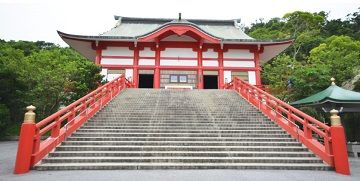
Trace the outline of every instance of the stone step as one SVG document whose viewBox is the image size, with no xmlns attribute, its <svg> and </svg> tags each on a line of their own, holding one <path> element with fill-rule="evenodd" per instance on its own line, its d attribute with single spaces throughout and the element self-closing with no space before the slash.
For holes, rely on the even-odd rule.
<svg viewBox="0 0 360 181">
<path fill-rule="evenodd" d="M 130 163 L 323 163 L 321 160 L 315 157 L 308 157 L 304 158 L 298 157 L 182 157 L 176 156 L 178 157 L 62 157 L 53 157 L 44 159 L 41 163 L 99 163 L 103 162 L 114 163 L 121 163 L 125 162 Z"/>
<path fill-rule="evenodd" d="M 195 145 L 203 146 L 207 146 L 205 145 L 212 146 L 301 146 L 301 144 L 297 142 L 251 142 L 229 141 L 146 141 L 136 141 L 132 140 L 130 141 L 66 141 L 61 144 L 64 145 L 84 145 L 88 146 L 105 145 L 128 145 L 126 146 L 135 145 L 142 145 L 147 146 L 156 145 L 167 146 L 165 145 L 172 146 L 197 146 Z"/>
<path fill-rule="evenodd" d="M 80 145 L 72 146 L 62 145 L 56 148 L 57 151 L 307 151 L 307 149 L 301 146 L 145 146 L 141 145 L 141 146 L 136 145 L 128 146 L 121 146 L 123 145 L 113 146 L 108 145 L 102 146 L 98 145 L 94 146 L 86 146 Z"/>
<path fill-rule="evenodd" d="M 104 133 L 141 133 L 139 134 L 148 133 L 177 133 L 188 134 L 197 133 L 218 134 L 239 133 L 242 134 L 250 133 L 271 134 L 273 133 L 278 134 L 285 133 L 284 131 L 280 129 L 276 130 L 193 130 L 195 129 L 180 130 L 152 129 L 142 129 L 144 130 L 132 129 L 123 130 L 115 129 L 88 129 L 82 128 L 78 130 L 77 129 L 76 133 L 81 133 L 79 132 L 87 133 L 91 133 L 95 132 L 95 133 L 99 132 Z"/>
<path fill-rule="evenodd" d="M 256 119 L 254 118 L 237 119 L 235 118 L 221 118 L 221 119 L 209 116 L 208 118 L 204 118 L 198 119 L 200 118 L 193 119 L 181 117 L 168 118 L 162 117 L 150 117 L 150 116 L 145 119 L 146 118 L 136 117 L 123 117 L 103 118 L 99 118 L 95 120 L 94 119 L 88 120 L 91 122 L 110 122 L 108 123 L 115 122 L 146 122 L 153 121 L 172 122 L 176 122 L 187 123 L 185 122 L 194 123 L 199 123 L 203 122 L 206 123 L 210 122 L 227 123 L 253 123 L 254 125 L 254 122 L 258 123 L 262 123 L 269 124 L 272 122 L 267 119 L 263 118 Z"/>
<path fill-rule="evenodd" d="M 149 169 L 265 169 L 282 170 L 286 169 L 297 170 L 330 170 L 331 168 L 323 164 L 307 163 L 125 163 L 112 163 L 104 162 L 102 163 L 46 163 L 39 165 L 35 166 L 35 170 L 122 170 L 126 169 L 130 170 Z"/>
<path fill-rule="evenodd" d="M 229 124 L 240 124 L 244 125 L 249 124 L 255 124 L 270 125 L 268 124 L 274 125 L 274 123 L 270 121 L 266 120 L 236 120 L 228 119 L 224 120 L 210 119 L 202 119 L 204 120 L 195 119 L 191 120 L 187 119 L 177 119 L 179 120 L 173 119 L 163 119 L 153 118 L 151 119 L 126 119 L 128 120 L 115 119 L 105 120 L 101 119 L 94 121 L 95 120 L 91 120 L 87 123 L 171 123 L 184 124 L 188 123 L 193 124 L 199 123 L 197 124 L 206 123 Z"/>
<path fill-rule="evenodd" d="M 211 130 L 215 129 L 213 127 L 205 126 L 195 126 L 197 127 L 191 126 L 159 126 L 155 125 L 149 126 L 143 127 L 145 126 L 90 126 L 84 125 L 86 126 L 82 126 L 81 129 L 108 129 L 127 130 L 142 130 L 146 129 L 161 130 L 187 130 L 190 128 L 193 130 Z M 217 129 L 215 130 L 280 130 L 282 129 L 278 127 L 274 125 L 275 126 L 269 127 L 229 127 L 220 127 Z"/>
<path fill-rule="evenodd" d="M 236 113 L 240 113 L 242 114 L 252 116 L 250 115 L 259 116 L 263 115 L 261 112 L 257 111 L 253 111 L 254 108 L 245 109 L 240 107 L 235 109 L 220 109 L 216 108 L 213 109 L 201 110 L 194 108 L 188 107 L 185 109 L 176 108 L 172 108 L 168 106 L 167 106 L 163 108 L 159 107 L 154 107 L 151 109 L 144 109 L 140 107 L 138 108 L 129 108 L 129 107 L 126 109 L 118 108 L 115 110 L 101 110 L 99 115 L 125 114 L 130 114 L 135 113 L 140 115 L 144 114 L 171 115 L 173 114 L 176 115 L 190 115 L 205 116 L 209 114 L 217 115 L 230 116 L 238 116 L 240 115 Z M 232 112 L 235 111 L 237 112 Z"/>
<path fill-rule="evenodd" d="M 232 119 L 238 118 L 239 120 L 244 119 L 248 119 L 252 118 L 256 119 L 257 117 L 258 119 L 265 118 L 263 117 L 265 116 L 256 114 L 257 115 L 250 115 L 246 114 L 242 115 L 234 115 L 222 114 L 224 115 L 218 114 L 208 114 L 204 115 L 194 114 L 169 114 L 171 113 L 163 114 L 159 114 L 155 113 L 149 114 L 143 114 L 123 113 L 113 113 L 107 114 L 103 113 L 96 116 L 94 117 L 97 118 L 103 119 L 110 118 L 141 118 L 150 116 L 162 118 L 167 118 L 171 117 L 178 118 L 188 118 L 186 117 L 193 118 L 207 118 L 210 116 L 214 118 L 220 118 L 218 119 L 224 118 L 222 119 L 234 118 Z"/>
<path fill-rule="evenodd" d="M 242 141 L 263 142 L 270 142 L 268 143 L 277 142 L 295 142 L 299 143 L 294 139 L 289 137 L 279 138 L 273 137 L 275 138 L 263 137 L 255 137 L 251 138 L 251 137 L 246 138 L 242 137 L 179 137 L 151 137 L 147 136 L 143 137 L 80 137 L 72 136 L 68 138 L 67 139 L 67 140 L 72 141 Z"/>
<path fill-rule="evenodd" d="M 173 157 L 177 156 L 182 157 L 230 157 L 228 156 L 235 157 L 298 157 L 302 158 L 309 157 L 315 157 L 313 153 L 306 151 L 288 152 L 290 151 L 230 151 L 226 150 L 218 151 L 208 151 L 210 150 L 202 151 L 190 151 L 185 151 L 58 151 L 49 153 L 49 157 L 155 157 L 169 157 L 169 156 Z"/>
<path fill-rule="evenodd" d="M 316 170 L 329 170 L 330 168 L 300 143 L 290 136 L 277 125 L 233 91 L 229 90 L 197 90 L 189 91 L 153 89 L 126 89 L 67 139 L 36 166 L 36 170 L 80 170 L 85 169 L 92 170 L 115 169 L 283 169 Z"/>
<path fill-rule="evenodd" d="M 205 126 L 210 127 L 214 127 L 214 126 L 219 128 L 230 127 L 237 127 L 241 126 L 248 127 L 261 127 L 268 128 L 276 126 L 274 123 L 263 123 L 259 124 L 249 123 L 245 124 L 239 123 L 177 123 L 149 122 L 136 123 L 132 122 L 113 122 L 109 123 L 103 122 L 89 122 L 84 125 L 86 126 L 112 126 L 116 127 L 129 126 L 140 126 L 144 127 L 153 126 L 165 126 L 163 127 L 174 126 L 193 127 L 201 127 Z"/>
<path fill-rule="evenodd" d="M 283 133 L 281 134 L 271 133 L 273 134 L 262 134 L 250 132 L 250 133 L 221 133 L 216 134 L 200 133 L 110 133 L 94 132 L 88 133 L 90 132 L 76 132 L 72 134 L 72 135 L 80 137 L 99 136 L 106 137 L 121 137 L 138 136 L 145 137 L 143 136 L 156 137 L 180 137 L 184 136 L 197 137 L 271 137 L 269 138 L 276 137 L 282 137 L 280 138 L 287 137 L 291 137 L 288 135 Z"/>
</svg>

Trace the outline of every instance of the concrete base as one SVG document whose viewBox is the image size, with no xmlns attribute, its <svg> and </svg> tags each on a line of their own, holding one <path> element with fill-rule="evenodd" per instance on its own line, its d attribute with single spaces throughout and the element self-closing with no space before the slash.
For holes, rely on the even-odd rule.
<svg viewBox="0 0 360 181">
<path fill-rule="evenodd" d="M 360 156 L 360 143 L 348 143 L 347 145 L 348 155 L 352 157 L 359 158 Z"/>
</svg>

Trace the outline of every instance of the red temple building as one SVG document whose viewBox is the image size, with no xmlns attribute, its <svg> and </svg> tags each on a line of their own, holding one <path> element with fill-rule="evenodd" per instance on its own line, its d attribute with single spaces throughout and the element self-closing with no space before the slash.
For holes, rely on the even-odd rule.
<svg viewBox="0 0 360 181">
<path fill-rule="evenodd" d="M 331 110 L 331 126 L 325 124 L 260 89 L 261 83 L 260 66 L 286 49 L 294 40 L 268 41 L 255 40 L 241 31 L 240 20 L 194 20 L 168 19 L 135 18 L 115 16 L 116 26 L 110 30 L 97 36 L 74 35 L 58 32 L 64 41 L 87 58 L 102 67 L 102 73 L 109 82 L 101 86 L 55 113 L 40 121 L 35 120 L 35 106 L 28 106 L 20 132 L 17 156 L 14 170 L 15 174 L 28 173 L 30 169 L 43 170 L 94 170 L 151 169 L 264 169 L 287 170 L 334 170 L 339 173 L 349 175 L 350 169 L 348 160 L 344 130 L 337 110 Z M 199 90 L 193 91 L 171 90 L 162 89 L 228 89 L 226 90 Z M 134 88 L 156 88 L 154 89 L 127 89 Z"/>
<path fill-rule="evenodd" d="M 265 63 L 283 51 L 291 44 L 292 40 L 271 41 L 256 40 L 245 34 L 240 27 L 240 20 L 207 20 L 191 19 L 187 20 L 181 19 L 169 19 L 139 18 L 115 16 L 116 24 L 114 28 L 97 36 L 90 36 L 67 34 L 62 32 L 58 32 L 64 41 L 84 56 L 102 67 L 102 73 L 109 81 L 121 74 L 125 74 L 126 78 L 133 80 L 137 88 L 158 88 L 181 87 L 196 89 L 220 88 L 235 76 L 239 76 L 253 85 L 261 85 L 260 70 L 260 65 Z"/>
</svg>

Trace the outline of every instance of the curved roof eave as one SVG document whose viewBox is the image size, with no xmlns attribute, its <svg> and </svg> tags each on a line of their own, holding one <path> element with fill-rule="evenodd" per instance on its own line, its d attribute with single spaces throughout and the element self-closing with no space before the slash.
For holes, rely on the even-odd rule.
<svg viewBox="0 0 360 181">
<path fill-rule="evenodd" d="M 88 41 L 134 41 L 138 38 L 143 37 L 141 36 L 134 38 L 135 37 L 114 36 L 97 36 L 79 35 L 69 34 L 59 31 L 57 31 L 60 37 L 65 37 L 69 39 Z M 225 44 L 239 44 L 239 43 L 243 44 L 247 44 L 258 45 L 256 44 L 267 46 L 283 44 L 289 44 L 293 43 L 294 39 L 276 40 L 266 40 L 246 39 L 221 39 L 222 40 L 221 42 Z"/>
<path fill-rule="evenodd" d="M 59 31 L 57 31 L 60 37 L 65 37 L 69 39 L 79 40 L 88 41 L 107 41 L 105 40 L 112 41 L 134 41 L 136 40 L 132 37 L 116 36 L 98 36 L 80 35 L 69 34 Z"/>
<path fill-rule="evenodd" d="M 261 63 L 264 63 L 271 59 L 284 50 L 292 44 L 294 40 L 293 39 L 281 40 L 265 40 L 245 39 L 219 39 L 220 44 L 239 44 L 256 45 L 260 45 L 264 47 L 264 52 L 260 54 Z M 96 36 L 76 35 L 64 33 L 60 31 L 57 31 L 60 37 L 72 47 L 77 50 L 86 57 L 91 60 L 95 59 L 93 55 L 90 56 L 89 53 L 81 53 L 86 50 L 81 50 L 82 48 L 74 46 L 74 41 L 96 42 L 97 41 L 118 41 L 133 42 L 138 41 L 139 37 L 135 37 L 113 36 Z M 202 32 L 206 35 L 213 37 L 211 34 L 211 36 L 207 33 L 200 29 L 198 30 Z M 152 35 L 147 33 L 146 35 Z M 161 29 L 157 30 L 160 31 Z M 218 39 L 218 37 L 215 38 Z"/>
</svg>

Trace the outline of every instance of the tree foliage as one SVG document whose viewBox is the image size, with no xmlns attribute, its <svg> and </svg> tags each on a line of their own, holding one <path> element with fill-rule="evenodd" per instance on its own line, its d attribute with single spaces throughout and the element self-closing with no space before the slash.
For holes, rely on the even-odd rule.
<svg viewBox="0 0 360 181">
<path fill-rule="evenodd" d="M 326 88 L 330 85 L 330 78 L 335 76 L 337 85 L 341 86 L 344 83 L 351 83 L 354 91 L 360 91 L 360 32 L 360 11 L 351 13 L 343 20 L 342 19 L 328 20 L 328 14 L 323 12 L 315 13 L 297 11 L 286 14 L 281 18 L 273 18 L 267 22 L 260 20 L 253 24 L 250 28 L 246 28 L 247 33 L 257 39 L 285 39 L 290 38 L 294 39 L 294 43 L 282 54 L 262 66 L 262 82 L 269 85 L 273 94 L 282 99 L 288 102 L 296 101 L 318 92 Z M 352 141 L 355 133 L 352 130 L 360 129 L 359 124 L 356 124 L 351 120 L 359 118 L 359 114 L 352 114 L 344 117 L 344 120 L 349 122 L 346 128 Z M 321 120 L 325 120 L 326 115 L 320 113 L 315 114 L 313 109 L 304 107 L 304 111 L 312 115 Z"/>
<path fill-rule="evenodd" d="M 101 80 L 100 71 L 99 67 L 87 60 L 70 48 L 62 48 L 50 43 L 40 41 L 36 42 L 20 41 L 17 42 L 13 41 L 0 41 L 0 128 L 21 122 L 23 115 L 25 106 L 32 104 L 37 107 L 37 121 L 57 111 L 60 105 L 66 105 L 80 98 L 90 91 L 96 88 Z"/>
</svg>

